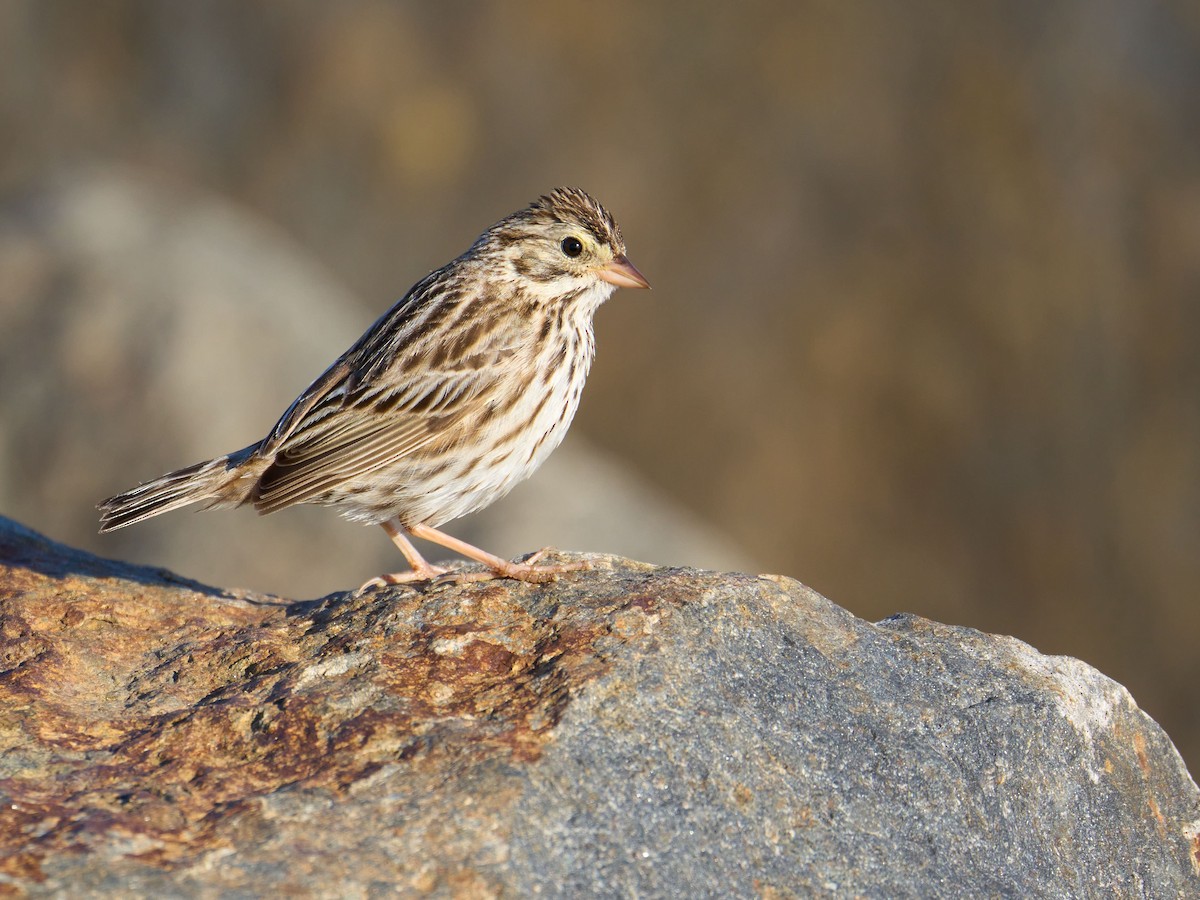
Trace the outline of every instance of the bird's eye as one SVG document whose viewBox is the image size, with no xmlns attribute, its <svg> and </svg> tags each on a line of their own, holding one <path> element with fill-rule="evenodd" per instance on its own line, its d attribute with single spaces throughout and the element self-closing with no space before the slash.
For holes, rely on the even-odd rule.
<svg viewBox="0 0 1200 900">
<path fill-rule="evenodd" d="M 562 240 L 560 246 L 564 254 L 571 258 L 576 258 L 583 252 L 583 246 L 580 240 L 574 237 L 567 237 Z"/>
</svg>

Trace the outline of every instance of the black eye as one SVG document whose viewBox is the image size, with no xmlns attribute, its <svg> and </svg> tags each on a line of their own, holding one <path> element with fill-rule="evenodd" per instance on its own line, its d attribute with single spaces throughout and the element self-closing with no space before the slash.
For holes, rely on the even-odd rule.
<svg viewBox="0 0 1200 900">
<path fill-rule="evenodd" d="M 574 237 L 567 237 L 562 240 L 560 246 L 564 254 L 571 258 L 576 258 L 583 252 L 583 246 L 581 241 Z"/>
</svg>

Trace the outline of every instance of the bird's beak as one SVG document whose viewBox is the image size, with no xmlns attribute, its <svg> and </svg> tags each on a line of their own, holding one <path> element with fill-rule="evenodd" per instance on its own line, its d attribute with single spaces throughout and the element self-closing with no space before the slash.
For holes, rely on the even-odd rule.
<svg viewBox="0 0 1200 900">
<path fill-rule="evenodd" d="M 619 254 L 609 264 L 600 269 L 597 273 L 601 279 L 617 287 L 640 288 L 650 288 L 649 282 L 632 263 L 628 260 L 624 254 Z"/>
</svg>

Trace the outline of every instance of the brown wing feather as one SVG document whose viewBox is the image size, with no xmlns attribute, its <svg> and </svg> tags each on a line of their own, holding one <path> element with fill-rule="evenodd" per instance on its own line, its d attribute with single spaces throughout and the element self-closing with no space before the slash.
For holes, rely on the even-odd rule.
<svg viewBox="0 0 1200 900">
<path fill-rule="evenodd" d="M 344 441 L 330 444 L 314 452 L 299 447 L 301 454 L 294 459 L 290 450 L 280 454 L 259 480 L 254 495 L 254 505 L 260 512 L 267 513 L 295 504 L 318 498 L 332 487 L 350 482 L 396 459 L 414 451 L 437 435 L 422 421 L 403 423 L 393 420 L 368 422 L 362 427 L 344 431 Z"/>
<path fill-rule="evenodd" d="M 297 399 L 260 446 L 258 456 L 271 460 L 248 499 L 263 514 L 294 504 L 321 499 L 331 488 L 350 486 L 373 471 L 417 450 L 457 426 L 495 382 L 497 367 L 515 349 L 512 342 L 520 340 L 521 329 L 459 327 L 486 298 L 464 289 L 455 268 L 461 259 L 424 278 Z M 429 338 L 435 333 L 457 337 L 434 344 Z"/>
<path fill-rule="evenodd" d="M 271 465 L 263 472 L 251 500 L 260 512 L 267 513 L 301 502 L 317 499 L 334 486 L 347 484 L 419 449 L 454 427 L 475 404 L 471 402 L 492 382 L 482 370 L 447 373 L 426 373 L 419 384 L 408 383 L 401 391 L 402 396 L 374 394 L 342 406 L 339 396 L 310 408 L 306 420 L 298 422 L 279 447 Z"/>
</svg>

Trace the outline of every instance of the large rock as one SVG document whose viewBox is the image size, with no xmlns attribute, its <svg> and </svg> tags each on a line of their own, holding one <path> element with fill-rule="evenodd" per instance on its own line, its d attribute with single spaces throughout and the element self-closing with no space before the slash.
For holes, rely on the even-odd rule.
<svg viewBox="0 0 1200 900">
<path fill-rule="evenodd" d="M 211 589 L 164 572 L 110 562 L 53 543 L 7 520 L 0 520 L 0 852 L 3 883 L 34 895 L 382 896 L 393 891 L 468 896 L 970 896 L 1175 897 L 1200 895 L 1200 795 L 1167 737 L 1120 686 L 1075 659 L 1043 656 L 1021 642 L 905 616 L 870 625 L 789 579 L 658 567 L 594 556 L 595 570 L 536 587 L 503 580 L 465 585 L 422 585 L 301 602 Z"/>
</svg>

